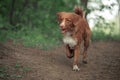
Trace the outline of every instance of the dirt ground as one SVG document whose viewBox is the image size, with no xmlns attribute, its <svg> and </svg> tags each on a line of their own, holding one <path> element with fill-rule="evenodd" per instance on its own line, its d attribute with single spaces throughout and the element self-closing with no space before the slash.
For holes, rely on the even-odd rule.
<svg viewBox="0 0 120 80">
<path fill-rule="evenodd" d="M 63 45 L 53 49 L 45 51 L 40 49 L 34 48 L 26 48 L 21 45 L 13 45 L 13 43 L 12 42 L 4 43 L 0 43 L 0 55 L 1 53 L 0 60 L 0 64 L 3 65 L 7 65 L 9 68 L 7 72 L 11 74 L 15 72 L 16 74 L 20 74 L 24 77 L 18 78 L 5 78 L 7 79 L 0 78 L 0 80 L 120 80 L 120 41 L 108 41 L 102 42 L 104 41 L 99 41 L 97 42 L 92 42 L 90 47 L 88 51 L 88 64 L 83 64 L 81 60 L 82 56 L 82 54 L 80 55 L 79 62 L 80 71 L 78 72 L 72 71 L 72 65 L 73 59 L 67 59 L 66 55 L 65 54 L 65 49 Z M 23 72 L 19 70 L 14 71 L 16 70 L 15 69 L 9 66 L 13 66 L 18 63 L 21 64 L 22 67 L 26 66 L 32 69 L 27 72 Z"/>
</svg>

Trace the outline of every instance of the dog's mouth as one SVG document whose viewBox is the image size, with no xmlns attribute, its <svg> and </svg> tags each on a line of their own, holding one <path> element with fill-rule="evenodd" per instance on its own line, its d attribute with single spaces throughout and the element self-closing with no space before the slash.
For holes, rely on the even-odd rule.
<svg viewBox="0 0 120 80">
<path fill-rule="evenodd" d="M 61 29 L 62 34 L 66 33 L 67 31 L 67 29 Z"/>
</svg>

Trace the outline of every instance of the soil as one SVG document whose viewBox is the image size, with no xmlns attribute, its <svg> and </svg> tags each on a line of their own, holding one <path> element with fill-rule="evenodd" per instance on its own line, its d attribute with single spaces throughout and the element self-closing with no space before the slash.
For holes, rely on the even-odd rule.
<svg viewBox="0 0 120 80">
<path fill-rule="evenodd" d="M 80 55 L 79 62 L 80 71 L 78 72 L 72 71 L 72 67 L 73 59 L 68 59 L 65 54 L 65 49 L 63 45 L 59 46 L 56 48 L 49 50 L 42 50 L 38 48 L 26 48 L 21 45 L 15 45 L 10 41 L 6 43 L 0 43 L 0 64 L 3 65 L 7 65 L 8 67 L 7 73 L 12 74 L 14 73 L 22 75 L 22 77 L 20 78 L 9 78 L 11 77 L 5 78 L 0 78 L 0 80 L 120 80 L 120 41 L 102 41 L 92 42 L 90 47 L 88 51 L 88 64 L 83 64 L 81 58 L 82 60 L 82 54 Z M 13 65 L 14 66 L 19 63 L 22 67 L 28 67 L 31 69 L 26 72 L 22 72 L 24 71 L 14 69 Z"/>
</svg>

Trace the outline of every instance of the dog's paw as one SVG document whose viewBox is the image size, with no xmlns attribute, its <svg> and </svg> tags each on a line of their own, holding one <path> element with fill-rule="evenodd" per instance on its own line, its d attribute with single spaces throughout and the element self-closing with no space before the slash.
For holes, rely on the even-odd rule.
<svg viewBox="0 0 120 80">
<path fill-rule="evenodd" d="M 81 61 L 85 64 L 89 63 L 86 61 L 88 60 L 86 60 Z"/>
<path fill-rule="evenodd" d="M 74 54 L 72 52 L 71 54 L 66 56 L 70 59 L 74 57 Z"/>
<path fill-rule="evenodd" d="M 73 65 L 73 71 L 80 71 L 80 70 L 77 65 Z"/>
<path fill-rule="evenodd" d="M 66 57 L 70 59 L 74 57 L 71 55 Z"/>
</svg>

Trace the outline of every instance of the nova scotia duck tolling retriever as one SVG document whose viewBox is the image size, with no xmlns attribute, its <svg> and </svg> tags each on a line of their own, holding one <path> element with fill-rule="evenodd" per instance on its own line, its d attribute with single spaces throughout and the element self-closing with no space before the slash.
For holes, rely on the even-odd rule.
<svg viewBox="0 0 120 80">
<path fill-rule="evenodd" d="M 78 71 L 80 70 L 78 66 L 78 60 L 80 53 L 80 47 L 82 42 L 84 41 L 84 45 L 83 56 L 82 62 L 86 64 L 87 62 L 87 52 L 90 42 L 91 38 L 90 40 L 91 36 L 91 31 L 88 24 L 87 20 L 85 19 L 85 15 L 82 9 L 78 7 L 75 7 L 74 12 L 75 13 L 67 12 L 59 12 L 57 13 L 58 21 L 61 32 L 63 36 L 63 41 L 65 45 L 66 51 L 66 55 L 69 59 L 70 58 L 74 57 L 73 68 L 74 71 Z"/>
</svg>

